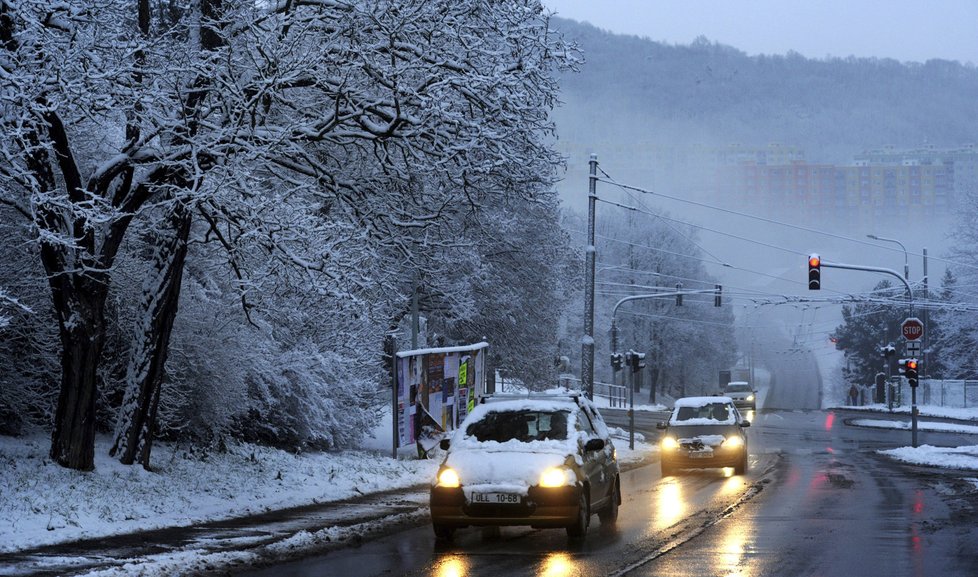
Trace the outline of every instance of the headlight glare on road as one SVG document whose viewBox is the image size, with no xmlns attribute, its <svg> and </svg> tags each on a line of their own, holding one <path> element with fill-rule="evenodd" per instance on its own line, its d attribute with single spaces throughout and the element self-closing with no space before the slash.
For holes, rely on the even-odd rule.
<svg viewBox="0 0 978 577">
<path fill-rule="evenodd" d="M 555 467 L 546 470 L 540 475 L 539 485 L 542 487 L 560 487 L 566 485 L 568 477 L 565 469 Z"/>
<path fill-rule="evenodd" d="M 674 450 L 679 447 L 679 443 L 675 438 L 666 436 L 662 439 L 661 444 L 661 448 L 664 450 Z"/>
<path fill-rule="evenodd" d="M 743 438 L 737 435 L 733 435 L 725 438 L 723 445 L 726 447 L 730 447 L 734 448 L 743 446 L 744 442 Z"/>
<path fill-rule="evenodd" d="M 442 487 L 455 488 L 460 486 L 460 480 L 458 475 L 452 468 L 445 468 L 438 474 L 438 485 Z"/>
</svg>

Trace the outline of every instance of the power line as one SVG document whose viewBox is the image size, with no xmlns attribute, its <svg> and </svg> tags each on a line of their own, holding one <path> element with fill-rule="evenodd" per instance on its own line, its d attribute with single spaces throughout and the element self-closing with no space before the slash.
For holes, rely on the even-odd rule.
<svg viewBox="0 0 978 577">
<path fill-rule="evenodd" d="M 874 243 L 861 239 L 833 233 L 823 230 L 788 223 L 778 220 L 729 209 L 706 203 L 678 197 L 618 182 L 599 166 L 598 169 L 607 179 L 598 178 L 597 181 L 613 185 L 625 190 L 629 190 L 645 194 L 654 195 L 671 200 L 701 207 L 746 218 L 793 229 L 800 230 L 829 237 L 892 251 L 897 251 L 897 249 Z M 934 260 L 978 270 L 978 266 L 936 257 L 928 257 Z M 920 254 L 907 252 L 916 256 L 923 256 Z"/>
</svg>

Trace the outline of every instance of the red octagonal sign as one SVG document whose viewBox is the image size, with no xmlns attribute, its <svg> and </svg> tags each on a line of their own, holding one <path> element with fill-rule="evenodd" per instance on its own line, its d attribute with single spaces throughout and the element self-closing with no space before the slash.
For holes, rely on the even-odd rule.
<svg viewBox="0 0 978 577">
<path fill-rule="evenodd" d="M 912 317 L 906 319 L 901 326 L 901 331 L 904 338 L 909 341 L 913 341 L 919 339 L 923 336 L 924 328 L 923 323 L 918 318 Z"/>
</svg>

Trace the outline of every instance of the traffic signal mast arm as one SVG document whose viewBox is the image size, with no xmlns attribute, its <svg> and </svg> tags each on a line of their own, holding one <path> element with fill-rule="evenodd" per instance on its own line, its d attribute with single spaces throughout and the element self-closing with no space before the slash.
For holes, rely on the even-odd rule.
<svg viewBox="0 0 978 577">
<path fill-rule="evenodd" d="M 873 267 L 861 265 L 854 265 L 839 263 L 833 263 L 820 259 L 820 267 L 865 271 L 888 274 L 900 280 L 905 285 L 909 298 L 910 316 L 913 316 L 913 292 L 908 280 L 903 277 L 902 275 L 891 269 L 878 267 Z"/>
<path fill-rule="evenodd" d="M 637 300 L 668 297 L 675 297 L 683 295 L 710 294 L 719 295 L 722 287 L 716 284 L 716 288 L 712 289 L 684 290 L 649 294 L 635 295 L 622 298 L 615 305 L 613 309 L 611 329 L 612 343 L 612 353 L 617 353 L 617 333 L 616 318 L 618 307 L 627 302 Z"/>
</svg>

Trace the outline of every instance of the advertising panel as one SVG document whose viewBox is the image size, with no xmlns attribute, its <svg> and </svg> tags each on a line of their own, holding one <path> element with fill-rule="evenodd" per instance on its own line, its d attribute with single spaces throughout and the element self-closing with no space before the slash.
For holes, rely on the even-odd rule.
<svg viewBox="0 0 978 577">
<path fill-rule="evenodd" d="M 394 407 L 395 449 L 416 444 L 420 456 L 425 456 L 450 431 L 454 430 L 479 401 L 485 390 L 485 357 L 488 344 L 484 342 L 473 345 L 401 351 L 396 354 Z"/>
</svg>

